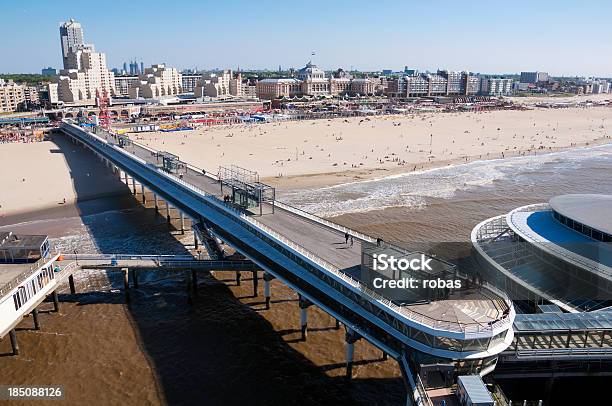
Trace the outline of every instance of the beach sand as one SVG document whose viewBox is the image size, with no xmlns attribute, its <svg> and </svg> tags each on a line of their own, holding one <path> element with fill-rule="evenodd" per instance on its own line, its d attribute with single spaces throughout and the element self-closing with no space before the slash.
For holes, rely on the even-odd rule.
<svg viewBox="0 0 612 406">
<path fill-rule="evenodd" d="M 2 165 L 2 173 L 0 177 L 0 223 L 3 223 L 2 218 L 42 210 L 64 211 L 66 215 L 73 214 L 77 209 L 74 203 L 125 193 L 128 188 L 99 161 L 93 158 L 91 154 L 69 142 L 65 137 L 56 135 L 49 141 L 33 143 L 14 143 L 0 144 L 0 161 Z"/>
<path fill-rule="evenodd" d="M 568 96 L 564 95 L 545 95 L 523 96 L 505 97 L 505 99 L 517 104 L 530 105 L 540 103 L 577 103 L 590 101 L 595 102 L 607 101 L 612 100 L 612 94 L 588 94 Z"/>
<path fill-rule="evenodd" d="M 517 110 L 474 113 L 425 113 L 406 116 L 385 116 L 343 119 L 296 121 L 250 125 L 202 128 L 193 131 L 146 133 L 131 136 L 148 146 L 178 154 L 182 160 L 216 173 L 219 165 L 235 164 L 258 172 L 264 181 L 282 189 L 302 189 L 383 177 L 405 172 L 460 163 L 528 154 L 539 154 L 573 147 L 611 142 L 607 130 L 612 118 L 612 109 L 605 107 L 584 108 Z M 27 144 L 0 144 L 0 151 L 3 173 L 0 179 L 0 218 L 43 209 L 57 209 L 66 203 L 67 207 L 77 200 L 81 203 L 88 200 L 125 193 L 127 189 L 106 167 L 63 137 L 55 135 L 52 141 Z"/>
<path fill-rule="evenodd" d="M 384 116 L 341 119 L 296 121 L 248 125 L 200 128 L 192 131 L 163 132 L 132 134 L 132 138 L 153 148 L 177 154 L 182 160 L 216 173 L 219 165 L 234 164 L 258 172 L 264 181 L 286 189 L 316 187 L 364 179 L 377 178 L 403 172 L 470 161 L 551 152 L 566 148 L 610 142 L 606 130 L 612 119 L 612 109 L 605 107 L 586 108 L 516 110 L 481 112 L 439 113 L 424 113 L 405 116 Z"/>
</svg>

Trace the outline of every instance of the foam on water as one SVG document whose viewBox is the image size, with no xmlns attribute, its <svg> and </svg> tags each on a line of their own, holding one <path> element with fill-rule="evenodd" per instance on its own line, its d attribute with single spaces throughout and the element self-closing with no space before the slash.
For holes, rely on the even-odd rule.
<svg viewBox="0 0 612 406">
<path fill-rule="evenodd" d="M 418 209 L 426 206 L 428 198 L 450 199 L 459 191 L 465 191 L 485 187 L 492 187 L 495 182 L 505 180 L 513 182 L 519 187 L 527 186 L 533 183 L 534 176 L 561 177 L 567 172 L 580 167 L 585 160 L 589 160 L 590 166 L 600 161 L 603 165 L 612 162 L 612 144 L 602 146 L 582 148 L 533 156 L 526 156 L 480 161 L 394 175 L 381 178 L 347 183 L 311 190 L 296 190 L 279 194 L 280 198 L 285 202 L 322 216 L 334 216 L 349 213 L 364 212 L 394 207 L 407 207 Z"/>
</svg>

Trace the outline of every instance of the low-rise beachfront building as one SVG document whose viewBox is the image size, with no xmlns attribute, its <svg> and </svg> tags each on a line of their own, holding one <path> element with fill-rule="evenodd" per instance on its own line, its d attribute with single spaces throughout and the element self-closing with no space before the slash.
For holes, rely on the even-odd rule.
<svg viewBox="0 0 612 406">
<path fill-rule="evenodd" d="M 182 76 L 177 69 L 166 67 L 165 64 L 157 64 L 145 69 L 139 77 L 139 81 L 129 89 L 129 94 L 130 98 L 162 98 L 175 96 L 182 93 Z"/>
<path fill-rule="evenodd" d="M 402 96 L 412 97 L 425 96 L 429 95 L 429 88 L 430 90 L 429 81 L 429 77 L 425 75 L 415 74 L 417 75 L 408 76 L 404 77 L 404 86 L 405 94 Z"/>
<path fill-rule="evenodd" d="M 221 72 L 214 72 L 204 75 L 197 85 L 194 90 L 194 95 L 199 98 L 204 97 L 216 97 L 229 96 L 231 95 L 230 88 L 230 82 L 233 78 L 233 74 L 231 70 L 225 70 Z"/>
<path fill-rule="evenodd" d="M 132 87 L 138 86 L 139 82 L 139 75 L 116 75 L 114 78 L 115 84 L 115 88 L 118 95 L 125 96 L 129 96 L 129 89 Z"/>
<path fill-rule="evenodd" d="M 301 82 L 297 79 L 293 78 L 281 78 L 279 79 L 264 79 L 257 82 L 256 89 L 258 98 L 265 100 L 272 100 L 277 98 L 301 96 L 302 92 Z"/>
<path fill-rule="evenodd" d="M 468 72 L 461 72 L 445 70 L 440 70 L 436 73 L 420 73 L 411 70 L 410 73 L 403 76 L 387 79 L 387 85 L 386 94 L 392 97 L 414 97 L 437 96 L 468 95 L 474 95 L 480 92 L 480 81 L 478 77 L 473 75 Z"/>
<path fill-rule="evenodd" d="M 11 112 L 16 111 L 19 106 L 25 101 L 24 87 L 16 83 L 11 80 L 7 81 L 0 79 L 0 112 Z"/>
<path fill-rule="evenodd" d="M 191 93 L 195 91 L 195 89 L 198 85 L 198 83 L 202 80 L 203 76 L 201 74 L 189 73 L 182 73 L 182 88 L 183 92 L 187 93 Z"/>
<path fill-rule="evenodd" d="M 481 94 L 491 96 L 504 96 L 511 95 L 513 91 L 513 79 L 507 78 L 492 78 L 484 77 L 481 79 L 481 83 L 480 90 Z"/>
<path fill-rule="evenodd" d="M 368 78 L 364 78 L 362 79 L 355 79 L 351 80 L 350 86 L 350 90 L 352 94 L 366 95 L 373 95 L 376 91 L 376 82 Z"/>
</svg>

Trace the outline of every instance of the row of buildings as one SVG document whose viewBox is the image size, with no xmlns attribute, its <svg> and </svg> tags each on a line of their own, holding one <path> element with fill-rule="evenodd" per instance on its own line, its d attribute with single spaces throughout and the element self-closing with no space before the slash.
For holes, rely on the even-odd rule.
<svg viewBox="0 0 612 406">
<path fill-rule="evenodd" d="M 21 109 L 25 109 L 29 106 L 39 104 L 39 92 L 37 87 L 16 83 L 11 80 L 0 79 L 0 112 L 13 112 Z"/>
<path fill-rule="evenodd" d="M 63 68 L 58 72 L 51 68 L 44 68 L 43 74 L 51 76 L 52 82 L 44 87 L 44 99 L 52 104 L 95 104 L 97 98 L 103 94 L 117 98 L 164 100 L 188 93 L 196 98 L 241 98 L 270 100 L 287 98 L 370 95 L 385 95 L 391 97 L 431 97 L 473 95 L 503 96 L 512 94 L 514 90 L 531 91 L 542 89 L 547 91 L 559 86 L 544 72 L 521 72 L 519 82 L 509 78 L 476 75 L 465 71 L 440 70 L 422 73 L 406 68 L 402 73 L 356 78 L 341 69 L 328 74 L 310 61 L 302 69 L 289 71 L 288 77 L 259 79 L 255 77 L 245 78 L 241 73 L 228 70 L 207 73 L 181 72 L 174 68 L 159 63 L 145 69 L 143 62 L 130 61 L 129 74 L 126 62 L 122 72 L 108 70 L 105 53 L 95 52 L 94 44 L 85 44 L 82 25 L 73 19 L 60 25 L 60 34 Z M 16 110 L 23 102 L 37 103 L 38 94 L 35 88 L 12 83 L 2 84 L 2 111 Z M 573 88 L 576 93 L 610 93 L 610 83 L 603 80 L 583 80 Z"/>
<path fill-rule="evenodd" d="M 445 70 L 441 70 L 436 73 L 420 73 L 413 71 L 399 76 L 389 77 L 383 76 L 368 78 L 353 78 L 341 70 L 336 71 L 331 77 L 326 77 L 325 72 L 310 62 L 306 66 L 298 71 L 294 78 L 264 79 L 257 82 L 257 97 L 269 100 L 280 98 L 289 98 L 302 96 L 375 95 L 386 95 L 392 97 L 456 96 L 463 95 L 510 95 L 513 90 L 513 80 L 509 78 L 481 77 L 467 72 L 457 72 Z"/>
<path fill-rule="evenodd" d="M 92 44 L 85 44 L 82 26 L 73 19 L 59 26 L 64 67 L 56 77 L 58 101 L 72 103 L 93 101 L 99 93 L 132 98 L 161 99 L 185 93 L 193 93 L 196 98 L 242 97 L 268 100 L 308 96 L 372 95 L 381 94 L 402 97 L 468 95 L 482 94 L 493 95 L 509 95 L 512 91 L 512 80 L 501 78 L 482 78 L 466 72 L 457 72 L 442 70 L 435 73 L 420 73 L 413 71 L 399 77 L 388 78 L 384 76 L 368 78 L 354 78 L 340 69 L 328 77 L 324 71 L 309 61 L 305 67 L 295 72 L 292 77 L 250 81 L 229 70 L 204 74 L 181 74 L 176 69 L 160 64 L 145 68 L 141 66 L 136 75 L 116 75 L 107 68 L 105 54 L 96 52 Z"/>
</svg>

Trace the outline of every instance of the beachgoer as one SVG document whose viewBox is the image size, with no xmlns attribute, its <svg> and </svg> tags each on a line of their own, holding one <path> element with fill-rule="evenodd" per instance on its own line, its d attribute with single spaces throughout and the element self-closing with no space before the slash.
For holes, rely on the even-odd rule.
<svg viewBox="0 0 612 406">
<path fill-rule="evenodd" d="M 353 246 L 354 241 L 352 235 L 350 238 L 350 246 Z"/>
<path fill-rule="evenodd" d="M 347 233 L 345 233 L 345 244 L 348 243 L 349 238 L 349 234 Z"/>
</svg>

